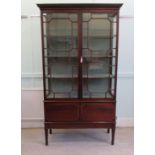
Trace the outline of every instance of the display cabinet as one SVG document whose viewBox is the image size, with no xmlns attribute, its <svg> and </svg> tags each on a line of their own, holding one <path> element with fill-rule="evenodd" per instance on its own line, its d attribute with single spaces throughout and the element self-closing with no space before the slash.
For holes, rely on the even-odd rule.
<svg viewBox="0 0 155 155">
<path fill-rule="evenodd" d="M 122 4 L 37 4 L 41 11 L 41 21 L 42 43 L 43 81 L 44 91 L 44 109 L 45 119 L 44 123 L 45 127 L 45 144 L 48 145 L 48 131 L 52 134 L 52 129 L 65 128 L 104 128 L 108 129 L 108 133 L 111 129 L 112 140 L 111 138 L 111 144 L 114 144 L 114 140 L 116 121 L 116 93 L 117 75 L 118 53 L 119 17 L 119 10 Z"/>
</svg>

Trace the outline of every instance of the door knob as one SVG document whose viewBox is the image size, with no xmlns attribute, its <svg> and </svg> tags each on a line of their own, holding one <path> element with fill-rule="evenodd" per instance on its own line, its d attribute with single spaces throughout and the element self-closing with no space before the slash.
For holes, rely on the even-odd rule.
<svg viewBox="0 0 155 155">
<path fill-rule="evenodd" d="M 83 63 L 83 57 L 80 58 L 80 63 Z"/>
</svg>

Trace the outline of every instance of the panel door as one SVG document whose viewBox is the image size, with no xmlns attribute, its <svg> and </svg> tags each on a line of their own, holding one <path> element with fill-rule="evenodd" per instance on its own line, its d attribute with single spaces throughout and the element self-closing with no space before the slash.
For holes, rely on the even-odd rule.
<svg viewBox="0 0 155 155">
<path fill-rule="evenodd" d="M 95 103 L 83 103 L 81 106 L 81 115 L 82 121 L 87 121 L 91 122 L 91 121 L 93 122 L 98 121 L 102 122 L 103 121 L 107 122 L 114 121 L 115 119 L 115 105 L 112 103 L 97 103 L 93 102 Z"/>
<path fill-rule="evenodd" d="M 45 106 L 45 121 L 48 122 L 65 122 L 78 121 L 79 119 L 79 104 L 77 103 L 68 103 L 60 102 L 58 103 L 46 103 Z"/>
</svg>

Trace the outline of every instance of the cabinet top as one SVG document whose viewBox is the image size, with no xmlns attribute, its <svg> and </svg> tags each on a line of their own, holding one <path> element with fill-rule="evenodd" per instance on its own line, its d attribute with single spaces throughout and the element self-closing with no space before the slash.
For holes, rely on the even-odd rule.
<svg viewBox="0 0 155 155">
<path fill-rule="evenodd" d="M 114 9 L 118 9 L 124 4 L 122 3 L 112 3 L 114 4 L 110 3 L 82 3 L 84 4 L 76 3 L 72 3 L 74 4 L 68 3 L 68 4 L 66 3 L 62 4 L 64 3 L 58 4 L 47 4 L 49 3 L 43 4 L 44 3 L 40 4 L 37 4 L 37 5 L 41 10 L 55 8 L 88 8 L 86 7 L 93 8 L 105 8 Z"/>
</svg>

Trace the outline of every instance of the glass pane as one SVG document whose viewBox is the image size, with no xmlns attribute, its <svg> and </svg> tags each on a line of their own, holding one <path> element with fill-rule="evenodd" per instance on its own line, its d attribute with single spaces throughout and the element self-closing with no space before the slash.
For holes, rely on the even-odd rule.
<svg viewBox="0 0 155 155">
<path fill-rule="evenodd" d="M 78 90 L 77 85 L 78 72 L 77 68 L 78 64 L 77 41 L 77 14 L 59 13 L 46 13 L 43 15 L 43 19 L 44 41 L 44 55 L 45 66 L 46 88 L 46 94 L 48 98 L 77 98 L 78 94 L 77 95 Z"/>
<path fill-rule="evenodd" d="M 82 67 L 83 81 L 83 97 L 86 98 L 112 98 L 114 94 L 115 76 L 115 72 L 116 50 L 116 18 L 114 14 L 110 13 L 84 13 L 83 16 L 83 45 L 82 49 L 83 59 Z"/>
</svg>

